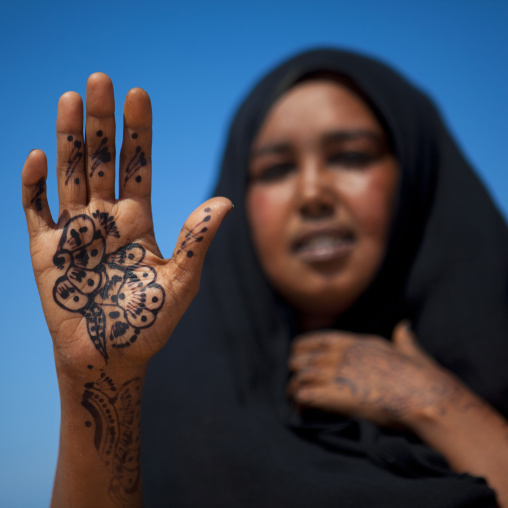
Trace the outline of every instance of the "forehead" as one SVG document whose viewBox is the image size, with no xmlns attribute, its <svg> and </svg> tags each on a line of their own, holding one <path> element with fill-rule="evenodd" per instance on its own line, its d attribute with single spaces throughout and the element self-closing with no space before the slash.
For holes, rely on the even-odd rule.
<svg viewBox="0 0 508 508">
<path fill-rule="evenodd" d="M 353 130 L 365 129 L 378 133 L 383 133 L 383 128 L 375 115 L 368 105 L 357 95 L 344 85 L 329 79 L 316 79 L 299 83 L 283 94 L 273 105 L 269 111 L 262 125 L 255 142 L 255 146 L 273 137 L 280 138 L 295 137 L 296 139 L 317 134 L 322 131 Z"/>
</svg>

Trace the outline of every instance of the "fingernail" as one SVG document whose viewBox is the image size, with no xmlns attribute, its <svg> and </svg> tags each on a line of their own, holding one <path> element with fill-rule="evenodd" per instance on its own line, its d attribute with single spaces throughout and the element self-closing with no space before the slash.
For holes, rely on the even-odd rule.
<svg viewBox="0 0 508 508">
<path fill-rule="evenodd" d="M 408 331 L 413 331 L 412 328 L 411 321 L 409 319 L 405 319 L 401 321 L 400 324 L 405 327 Z"/>
<path fill-rule="evenodd" d="M 234 208 L 234 204 L 233 203 L 230 209 L 229 208 L 225 215 L 225 217 L 231 213 Z"/>
</svg>

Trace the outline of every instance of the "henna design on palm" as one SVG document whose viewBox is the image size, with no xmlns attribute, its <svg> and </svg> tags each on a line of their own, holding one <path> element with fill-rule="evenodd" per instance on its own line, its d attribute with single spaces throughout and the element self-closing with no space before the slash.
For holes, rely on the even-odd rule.
<svg viewBox="0 0 508 508">
<path fill-rule="evenodd" d="M 157 274 L 154 269 L 142 263 L 146 252 L 140 244 L 130 243 L 111 253 L 106 252 L 106 237 L 120 237 L 114 218 L 107 213 L 97 210 L 91 217 L 84 214 L 73 217 L 65 226 L 53 262 L 60 270 L 65 270 L 65 274 L 56 280 L 53 290 L 54 301 L 61 307 L 69 311 L 79 313 L 86 318 L 88 333 L 92 342 L 107 363 L 109 345 L 113 348 L 127 348 L 136 341 L 142 329 L 149 327 L 155 322 L 157 315 L 165 300 L 165 293 L 162 287 L 156 283 Z"/>
</svg>

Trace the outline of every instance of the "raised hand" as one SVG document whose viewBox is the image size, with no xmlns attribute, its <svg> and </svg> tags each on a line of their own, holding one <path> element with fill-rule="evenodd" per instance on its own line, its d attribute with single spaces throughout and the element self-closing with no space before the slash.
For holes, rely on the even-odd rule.
<svg viewBox="0 0 508 508">
<path fill-rule="evenodd" d="M 124 131 L 118 181 L 119 199 L 115 199 L 115 127 L 113 86 L 107 75 L 96 73 L 87 82 L 86 127 L 83 137 L 83 110 L 81 96 L 70 91 L 60 98 L 57 117 L 57 175 L 59 202 L 58 222 L 53 222 L 46 196 L 47 161 L 43 151 L 37 150 L 30 152 L 23 170 L 23 204 L 27 219 L 33 268 L 45 315 L 52 338 L 62 403 L 61 439 L 52 506 L 141 506 L 139 421 L 143 379 L 149 359 L 163 346 L 198 290 L 201 269 L 206 251 L 222 220 L 233 206 L 226 198 L 214 198 L 201 205 L 188 218 L 181 232 L 171 260 L 162 258 L 154 237 L 150 202 L 152 117 L 150 99 L 142 89 L 133 89 L 127 94 L 124 110 Z"/>
<path fill-rule="evenodd" d="M 295 340 L 289 364 L 293 374 L 288 389 L 290 395 L 301 408 L 313 407 L 354 417 L 366 418 L 380 425 L 411 428 L 426 411 L 446 412 L 450 405 L 456 405 L 464 395 L 461 383 L 453 376 L 438 365 L 420 349 L 413 334 L 403 322 L 395 328 L 392 342 L 375 336 L 367 336 L 335 331 L 330 331 L 306 334 Z"/>
<path fill-rule="evenodd" d="M 23 202 L 27 218 L 34 271 L 48 325 L 54 341 L 56 358 L 71 366 L 75 361 L 116 364 L 146 362 L 162 346 L 197 291 L 201 267 L 205 252 L 222 219 L 232 206 L 227 199 L 216 198 L 202 205 L 190 216 L 183 229 L 171 260 L 162 260 L 155 241 L 152 224 L 150 199 L 151 177 L 151 107 L 148 95 L 142 89 L 133 89 L 127 95 L 124 112 L 124 138 L 120 156 L 119 199 L 115 200 L 115 126 L 113 86 L 105 74 L 94 74 L 89 78 L 87 86 L 86 131 L 84 140 L 82 132 L 82 100 L 75 92 L 66 93 L 60 98 L 57 119 L 57 168 L 60 209 L 58 223 L 53 223 L 46 199 L 45 182 L 47 171 L 44 153 L 37 151 L 30 153 L 23 171 Z"/>
</svg>

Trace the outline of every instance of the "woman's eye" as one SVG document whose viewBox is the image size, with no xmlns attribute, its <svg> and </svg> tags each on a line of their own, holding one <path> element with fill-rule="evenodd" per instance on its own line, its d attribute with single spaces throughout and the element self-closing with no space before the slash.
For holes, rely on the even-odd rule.
<svg viewBox="0 0 508 508">
<path fill-rule="evenodd" d="M 279 163 L 271 165 L 265 168 L 259 172 L 251 178 L 252 181 L 267 182 L 271 182 L 281 180 L 295 169 L 296 165 L 291 162 L 286 163 Z"/>
<path fill-rule="evenodd" d="M 344 166 L 346 167 L 359 168 L 367 166 L 372 163 L 375 158 L 370 154 L 366 152 L 358 151 L 345 151 L 334 154 L 327 159 L 330 164 Z"/>
</svg>

